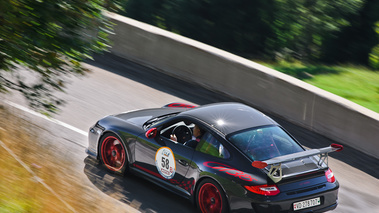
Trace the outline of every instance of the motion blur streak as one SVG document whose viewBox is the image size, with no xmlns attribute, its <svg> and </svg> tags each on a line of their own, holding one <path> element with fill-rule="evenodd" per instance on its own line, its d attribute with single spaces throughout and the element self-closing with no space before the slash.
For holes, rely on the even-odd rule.
<svg viewBox="0 0 379 213">
<path fill-rule="evenodd" d="M 25 168 L 33 177 L 33 179 L 41 184 L 48 190 L 58 199 L 71 211 L 76 213 L 77 211 L 61 198 L 59 194 L 58 194 L 50 187 L 45 183 L 44 183 L 42 179 L 37 176 L 24 162 L 14 154 L 12 150 L 10 150 L 0 139 L 0 144 L 9 154 Z"/>
</svg>

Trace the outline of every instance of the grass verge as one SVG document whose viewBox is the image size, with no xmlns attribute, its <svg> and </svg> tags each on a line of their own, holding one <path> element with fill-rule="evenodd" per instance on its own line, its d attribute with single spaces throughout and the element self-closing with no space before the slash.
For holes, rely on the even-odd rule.
<svg viewBox="0 0 379 213">
<path fill-rule="evenodd" d="M 379 113 L 379 72 L 376 72 L 364 67 L 354 66 L 349 66 L 347 65 L 343 66 L 305 65 L 297 63 L 280 63 L 276 64 L 264 64 L 264 65 L 297 78 L 322 89 L 347 99 L 358 104 L 378 113 Z"/>
<path fill-rule="evenodd" d="M 58 147 L 61 143 L 52 143 L 60 139 L 53 136 L 46 137 L 44 130 L 24 119 L 19 114 L 15 115 L 14 112 L 5 108 L 0 105 L 0 202 L 0 213 L 52 213 L 57 212 L 61 213 L 70 212 L 111 212 L 115 207 L 112 202 L 113 199 L 103 193 L 99 192 L 89 181 L 83 173 L 83 169 L 78 168 L 84 159 L 74 159 L 70 152 L 62 147 Z"/>
<path fill-rule="evenodd" d="M 8 149 L 22 160 L 33 172 L 47 184 L 51 184 L 55 186 L 54 182 L 58 174 L 50 171 L 53 162 L 48 163 L 47 166 L 40 166 L 41 160 L 43 163 L 46 154 L 50 154 L 49 148 L 41 148 L 32 144 L 37 138 L 30 129 L 28 124 L 24 121 L 12 115 L 5 108 L 0 108 L 0 123 L 2 128 L 0 131 L 0 140 L 4 143 L 0 148 L 0 208 L 0 212 L 67 212 L 66 208 L 55 196 L 39 183 L 35 177 L 20 164 L 7 150 Z M 42 154 L 32 155 L 28 153 L 40 153 Z"/>
</svg>

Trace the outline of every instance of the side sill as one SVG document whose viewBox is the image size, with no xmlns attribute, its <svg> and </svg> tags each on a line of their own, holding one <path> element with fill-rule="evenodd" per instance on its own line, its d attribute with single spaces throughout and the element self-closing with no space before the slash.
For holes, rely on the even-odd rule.
<svg viewBox="0 0 379 213">
<path fill-rule="evenodd" d="M 190 200 L 191 196 L 188 192 L 181 188 L 177 186 L 173 185 L 170 184 L 161 179 L 154 176 L 146 173 L 134 167 L 130 167 L 131 172 L 135 175 L 143 178 L 162 188 L 172 192 L 186 199 Z"/>
<path fill-rule="evenodd" d="M 86 154 L 88 154 L 88 156 L 92 157 L 96 159 L 97 159 L 97 155 L 93 152 L 91 152 L 87 147 L 85 150 Z"/>
</svg>

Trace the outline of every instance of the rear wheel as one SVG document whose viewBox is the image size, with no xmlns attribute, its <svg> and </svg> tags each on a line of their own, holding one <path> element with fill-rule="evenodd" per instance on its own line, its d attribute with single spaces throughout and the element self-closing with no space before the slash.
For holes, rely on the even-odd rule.
<svg viewBox="0 0 379 213">
<path fill-rule="evenodd" d="M 100 150 L 101 156 L 101 160 L 105 166 L 110 172 L 122 174 L 124 173 L 127 167 L 127 161 L 126 148 L 122 141 L 115 134 L 111 133 L 107 133 L 102 137 L 101 142 Z"/>
<path fill-rule="evenodd" d="M 199 187 L 197 191 L 197 196 L 196 200 L 197 206 L 202 213 L 221 213 L 228 212 L 227 209 L 227 202 L 225 194 L 219 185 L 214 181 L 210 179 L 206 179 L 201 182 Z"/>
</svg>

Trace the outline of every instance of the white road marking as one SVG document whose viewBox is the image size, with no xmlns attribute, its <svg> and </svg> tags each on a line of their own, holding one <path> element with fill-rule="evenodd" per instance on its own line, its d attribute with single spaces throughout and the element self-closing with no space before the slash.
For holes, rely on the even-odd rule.
<svg viewBox="0 0 379 213">
<path fill-rule="evenodd" d="M 74 131 L 85 136 L 88 136 L 88 134 L 87 132 L 77 128 L 68 124 L 53 118 L 50 118 L 46 116 L 34 111 L 27 108 L 18 104 L 9 101 L 5 101 L 5 103 L 23 111 L 33 115 L 44 119 L 52 122 L 69 129 Z"/>
</svg>

